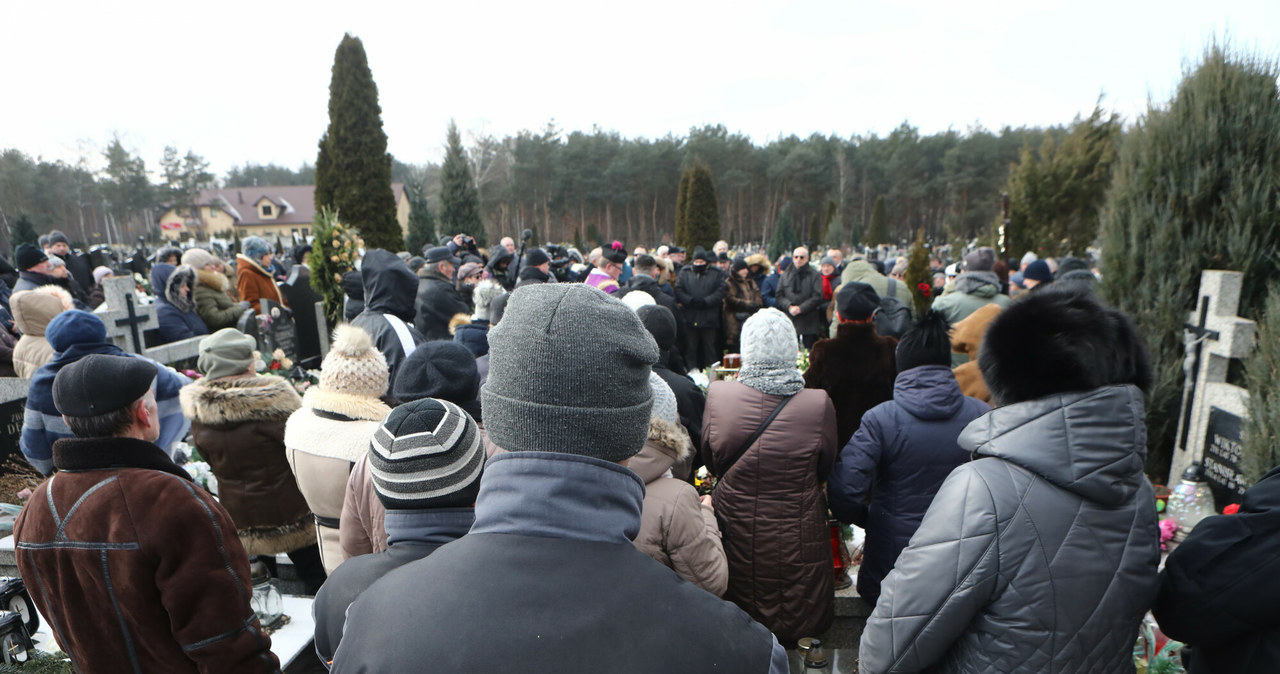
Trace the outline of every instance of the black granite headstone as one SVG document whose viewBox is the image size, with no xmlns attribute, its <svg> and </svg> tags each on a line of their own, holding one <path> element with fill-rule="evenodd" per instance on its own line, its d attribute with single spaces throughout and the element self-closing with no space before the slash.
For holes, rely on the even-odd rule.
<svg viewBox="0 0 1280 674">
<path fill-rule="evenodd" d="M 3 424 L 3 437 L 0 441 L 0 465 L 4 464 L 10 456 L 16 455 L 21 458 L 21 452 L 19 448 L 19 444 L 23 423 L 24 415 L 25 399 L 18 399 L 0 404 L 0 424 Z"/>
<path fill-rule="evenodd" d="M 1216 504 L 1221 507 L 1234 502 L 1239 502 L 1241 496 L 1249 486 L 1240 469 L 1239 463 L 1242 452 L 1242 419 L 1238 416 L 1220 408 L 1211 407 L 1208 418 L 1203 462 L 1206 478 L 1213 492 Z"/>
<path fill-rule="evenodd" d="M 265 360 L 269 361 L 269 354 L 280 348 L 285 356 L 296 363 L 298 359 L 298 338 L 292 315 L 289 310 L 274 302 L 264 299 L 259 301 L 262 309 L 261 313 L 269 317 L 268 321 L 262 335 L 268 344 L 263 355 Z"/>
</svg>

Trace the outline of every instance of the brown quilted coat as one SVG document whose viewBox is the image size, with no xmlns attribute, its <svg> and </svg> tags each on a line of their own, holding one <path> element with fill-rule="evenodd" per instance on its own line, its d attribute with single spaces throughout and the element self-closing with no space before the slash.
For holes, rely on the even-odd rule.
<svg viewBox="0 0 1280 674">
<path fill-rule="evenodd" d="M 834 577 L 824 484 L 837 456 L 835 411 L 825 391 L 804 388 L 784 408 L 757 441 L 722 476 L 713 494 L 714 509 L 719 522 L 729 567 L 729 583 L 724 596 L 771 630 L 785 647 L 802 637 L 821 635 L 833 624 Z M 708 392 L 703 431 L 704 447 L 717 466 L 726 463 L 783 398 L 765 394 L 738 382 L 714 381 Z"/>
<path fill-rule="evenodd" d="M 242 255 L 237 255 L 237 292 L 242 301 L 250 302 L 252 310 L 256 313 L 260 312 L 259 299 L 264 298 L 274 301 L 281 305 L 288 306 L 287 302 L 270 274 L 254 261 Z"/>
</svg>

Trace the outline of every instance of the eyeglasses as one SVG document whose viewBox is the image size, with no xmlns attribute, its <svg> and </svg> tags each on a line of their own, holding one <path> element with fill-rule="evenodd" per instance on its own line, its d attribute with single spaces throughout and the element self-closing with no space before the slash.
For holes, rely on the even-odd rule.
<svg viewBox="0 0 1280 674">
<path fill-rule="evenodd" d="M 804 255 L 797 255 L 793 257 L 796 259 L 808 259 L 808 256 Z"/>
</svg>

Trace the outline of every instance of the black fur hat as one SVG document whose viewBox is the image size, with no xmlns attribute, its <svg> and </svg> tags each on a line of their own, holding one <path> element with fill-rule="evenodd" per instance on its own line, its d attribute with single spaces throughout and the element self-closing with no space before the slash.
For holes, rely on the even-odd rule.
<svg viewBox="0 0 1280 674">
<path fill-rule="evenodd" d="M 927 365 L 939 365 L 951 367 L 951 346 L 949 333 L 950 327 L 945 317 L 937 311 L 930 310 L 920 319 L 915 322 L 899 341 L 895 353 L 898 373 L 917 367 Z"/>
<path fill-rule="evenodd" d="M 1109 385 L 1132 384 L 1146 390 L 1150 385 L 1152 374 L 1146 350 L 1130 319 L 1118 311 L 1104 307 L 1084 288 L 1051 286 L 1040 292 L 1029 294 L 1006 309 L 991 323 L 983 342 L 979 363 L 983 376 L 996 404 L 1005 405 L 1067 392 L 1082 392 Z"/>
</svg>

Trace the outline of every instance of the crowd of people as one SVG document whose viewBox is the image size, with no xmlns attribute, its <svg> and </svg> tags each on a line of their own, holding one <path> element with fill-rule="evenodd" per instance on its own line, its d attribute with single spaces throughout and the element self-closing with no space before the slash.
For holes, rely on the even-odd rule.
<svg viewBox="0 0 1280 674">
<path fill-rule="evenodd" d="M 30 498 L 15 527 L 18 566 L 37 606 L 79 671 L 278 671 L 280 665 L 250 604 L 250 562 L 287 554 L 314 603 L 316 653 L 331 671 L 537 671 L 789 671 L 787 650 L 833 626 L 836 583 L 833 524 L 853 524 L 867 531 L 855 589 L 872 606 L 858 657 L 863 672 L 1131 672 L 1138 627 L 1153 604 L 1194 647 L 1200 632 L 1185 619 L 1212 569 L 1182 563 L 1177 577 L 1162 577 L 1154 494 L 1145 474 L 1144 396 L 1151 370 L 1131 320 L 1095 297 L 1096 269 L 1076 258 L 1001 260 L 991 248 L 976 248 L 956 262 L 932 259 L 937 300 L 923 316 L 911 316 L 905 258 L 797 248 L 773 261 L 760 250 L 636 248 L 615 241 L 585 253 L 558 246 L 519 249 L 510 237 L 488 252 L 462 233 L 415 253 L 369 250 L 342 280 L 345 307 L 314 385 L 300 396 L 285 378 L 256 374 L 256 342 L 234 326 L 264 298 L 288 306 L 279 284 L 291 268 L 305 270 L 306 245 L 280 255 L 258 237 L 246 238 L 232 261 L 204 248 L 160 250 L 149 273 L 163 342 L 200 336 L 197 380 L 111 344 L 91 300 L 105 276 L 64 261 L 66 239 L 55 231 L 48 248 L 18 247 L 15 290 L 2 301 L 14 372 L 31 378 L 21 444 L 26 460 L 49 477 Z M 194 484 L 173 451 L 187 437 L 217 477 L 217 498 Z M 1274 627 L 1231 625 L 1262 644 L 1235 671 L 1275 667 Z M 1211 672 L 1225 637 L 1213 632 L 1192 665 Z M 718 478 L 710 494 L 698 494 L 695 477 L 701 468 Z M 1188 548 L 1211 559 L 1218 539 L 1192 540 Z M 706 390 L 689 374 L 720 364 Z M 1245 507 L 1273 510 L 1262 491 L 1271 478 Z"/>
</svg>

